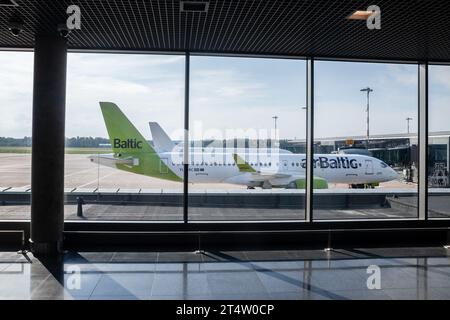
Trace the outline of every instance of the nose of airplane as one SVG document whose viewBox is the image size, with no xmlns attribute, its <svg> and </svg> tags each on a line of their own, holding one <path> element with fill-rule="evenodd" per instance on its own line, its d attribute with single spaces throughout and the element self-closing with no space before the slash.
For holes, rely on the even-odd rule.
<svg viewBox="0 0 450 320">
<path fill-rule="evenodd" d="M 398 177 L 398 173 L 390 167 L 386 168 L 388 169 L 388 176 L 390 179 L 391 180 L 397 179 Z"/>
</svg>

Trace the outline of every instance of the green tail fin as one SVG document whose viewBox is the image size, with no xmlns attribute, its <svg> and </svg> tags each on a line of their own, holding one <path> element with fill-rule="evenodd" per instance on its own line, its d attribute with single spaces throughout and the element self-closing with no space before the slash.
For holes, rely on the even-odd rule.
<svg viewBox="0 0 450 320">
<path fill-rule="evenodd" d="M 117 169 L 153 177 L 173 181 L 181 181 L 180 177 L 176 175 L 174 171 L 169 168 L 169 163 L 170 159 L 168 155 L 161 157 L 152 147 L 129 120 L 116 104 L 109 102 L 100 102 L 100 105 L 108 133 L 115 159 L 126 160 L 128 162 L 117 161 L 115 165 Z"/>
<path fill-rule="evenodd" d="M 100 102 L 100 105 L 110 140 L 111 145 L 114 153 L 156 153 L 153 149 L 132 123 L 129 120 L 116 104 L 109 102 Z"/>
</svg>

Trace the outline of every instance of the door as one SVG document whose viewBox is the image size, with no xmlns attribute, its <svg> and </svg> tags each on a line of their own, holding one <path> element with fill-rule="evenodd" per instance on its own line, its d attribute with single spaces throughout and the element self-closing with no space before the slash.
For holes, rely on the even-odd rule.
<svg viewBox="0 0 450 320">
<path fill-rule="evenodd" d="M 373 175 L 374 171 L 373 173 L 373 161 L 371 160 L 365 160 L 365 174 L 368 175 Z"/>
</svg>

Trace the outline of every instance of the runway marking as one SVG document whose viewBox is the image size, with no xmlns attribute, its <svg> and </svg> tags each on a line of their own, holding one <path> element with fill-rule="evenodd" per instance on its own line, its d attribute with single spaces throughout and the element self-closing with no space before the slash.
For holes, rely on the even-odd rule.
<svg viewBox="0 0 450 320">
<path fill-rule="evenodd" d="M 4 165 L 0 166 L 0 170 L 6 168 L 16 167 L 21 168 L 30 168 L 31 170 L 31 163 L 25 166 L 21 164 L 20 164 Z"/>
<path fill-rule="evenodd" d="M 0 155 L 0 159 L 7 159 L 14 158 L 18 158 L 26 156 L 31 157 L 31 154 L 22 154 L 12 155 L 14 154 L 10 155 L 9 154 L 7 155 Z"/>
<path fill-rule="evenodd" d="M 84 173 L 91 170 L 97 170 L 97 168 L 89 168 L 91 169 L 86 169 L 79 171 L 69 174 L 65 175 L 64 178 L 70 177 L 74 175 Z M 31 185 L 25 185 L 20 187 L 18 188 L 31 188 Z M 95 181 L 97 181 L 96 179 Z"/>
<path fill-rule="evenodd" d="M 81 185 L 76 188 L 82 188 L 94 183 L 96 183 L 96 182 L 113 175 L 117 173 L 118 172 L 113 172 L 109 174 L 108 174 L 97 179 L 91 181 L 82 185 Z"/>
<path fill-rule="evenodd" d="M 67 178 L 65 177 L 70 177 L 74 175 L 75 175 L 89 171 L 94 170 L 98 170 L 98 168 L 96 167 L 94 168 L 92 168 L 86 169 L 72 173 L 68 174 L 63 177 Z"/>
</svg>

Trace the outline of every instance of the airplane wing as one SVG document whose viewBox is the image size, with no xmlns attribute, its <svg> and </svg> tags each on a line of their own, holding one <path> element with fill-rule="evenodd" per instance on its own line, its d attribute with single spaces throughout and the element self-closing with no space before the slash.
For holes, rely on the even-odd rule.
<svg viewBox="0 0 450 320">
<path fill-rule="evenodd" d="M 233 158 L 240 172 L 251 173 L 252 175 L 252 179 L 255 181 L 261 181 L 279 178 L 288 178 L 292 176 L 291 174 L 287 174 L 278 172 L 274 170 L 256 170 L 237 154 L 233 154 Z"/>
<path fill-rule="evenodd" d="M 271 182 L 278 178 L 278 182 L 285 180 L 286 184 L 294 183 L 294 188 L 299 189 L 304 189 L 306 185 L 306 178 L 304 174 L 292 174 L 282 173 L 272 170 L 257 170 L 250 165 L 243 159 L 237 154 L 233 154 L 233 158 L 240 172 L 245 173 L 251 173 L 251 180 L 254 182 L 263 182 L 267 181 Z M 318 189 L 328 189 L 328 184 L 327 180 L 317 176 L 313 176 L 313 188 Z"/>
</svg>

